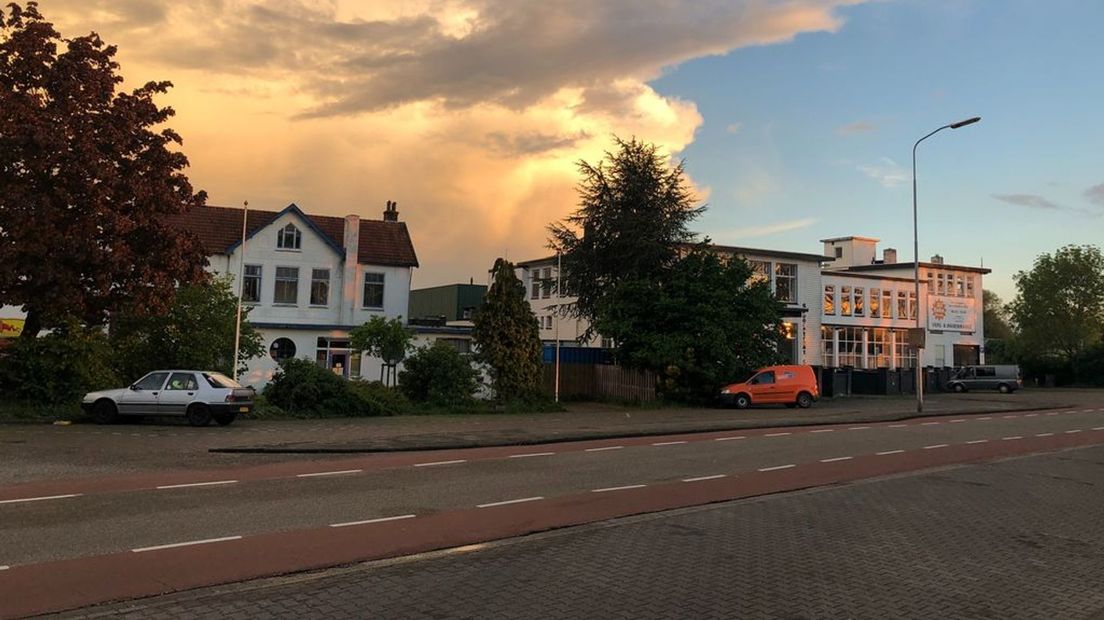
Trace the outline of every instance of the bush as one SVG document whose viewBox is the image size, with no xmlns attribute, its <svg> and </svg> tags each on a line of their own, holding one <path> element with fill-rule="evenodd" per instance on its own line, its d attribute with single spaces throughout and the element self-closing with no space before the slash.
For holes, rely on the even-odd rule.
<svg viewBox="0 0 1104 620">
<path fill-rule="evenodd" d="M 405 360 L 403 369 L 399 374 L 399 386 L 405 396 L 414 402 L 444 405 L 470 402 L 477 387 L 477 374 L 468 357 L 460 353 L 452 346 L 444 342 L 438 341 L 431 346 L 419 349 Z"/>
<path fill-rule="evenodd" d="M 112 351 L 106 334 L 100 329 L 72 326 L 29 340 L 21 339 L 7 349 L 0 361 L 0 391 L 7 397 L 41 404 L 76 403 L 89 391 L 117 387 L 122 383 L 111 366 Z"/>
<path fill-rule="evenodd" d="M 404 394 L 397 388 L 387 386 L 378 381 L 351 381 L 348 388 L 359 398 L 366 402 L 371 403 L 380 410 L 380 415 L 402 415 L 412 412 L 412 404 Z"/>
<path fill-rule="evenodd" d="M 350 417 L 395 415 L 409 412 L 410 404 L 402 394 L 377 382 L 348 381 L 307 359 L 288 359 L 283 362 L 280 369 L 265 389 L 263 395 L 266 407 L 274 409 L 273 414 L 295 417 Z"/>
</svg>

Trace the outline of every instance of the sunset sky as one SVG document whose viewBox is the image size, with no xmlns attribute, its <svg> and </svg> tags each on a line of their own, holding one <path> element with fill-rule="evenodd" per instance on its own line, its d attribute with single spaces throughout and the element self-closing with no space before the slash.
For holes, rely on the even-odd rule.
<svg viewBox="0 0 1104 620">
<path fill-rule="evenodd" d="M 387 200 L 397 200 L 402 219 L 408 221 L 422 264 L 415 287 L 484 278 L 497 255 L 517 260 L 545 255 L 546 225 L 575 209 L 576 160 L 598 160 L 613 134 L 652 141 L 686 162 L 691 179 L 709 210 L 694 226 L 717 242 L 794 251 L 818 251 L 820 238 L 853 234 L 876 237 L 911 261 L 911 145 L 921 135 L 947 122 L 980 114 L 983 123 L 925 141 L 920 154 L 921 257 L 940 253 L 950 262 L 991 266 L 987 286 L 1011 298 L 1013 272 L 1029 267 L 1035 255 L 1069 243 L 1100 243 L 1104 236 L 1104 125 L 1101 120 L 1104 2 L 1067 0 L 836 0 L 564 0 L 557 2 L 517 0 L 42 0 L 39 8 L 68 37 L 95 31 L 117 46 L 128 87 L 150 80 L 171 80 L 176 88 L 160 100 L 178 110 L 171 125 L 183 135 L 193 184 L 209 192 L 209 204 L 279 209 L 292 202 L 312 213 L 379 217 Z"/>
</svg>

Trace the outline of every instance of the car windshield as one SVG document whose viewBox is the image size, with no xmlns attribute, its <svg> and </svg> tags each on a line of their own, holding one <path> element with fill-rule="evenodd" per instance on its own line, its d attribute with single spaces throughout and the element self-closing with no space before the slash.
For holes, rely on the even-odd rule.
<svg viewBox="0 0 1104 620">
<path fill-rule="evenodd" d="M 204 377 L 212 387 L 219 388 L 237 388 L 242 386 L 239 383 L 228 377 L 220 373 L 203 373 Z"/>
</svg>

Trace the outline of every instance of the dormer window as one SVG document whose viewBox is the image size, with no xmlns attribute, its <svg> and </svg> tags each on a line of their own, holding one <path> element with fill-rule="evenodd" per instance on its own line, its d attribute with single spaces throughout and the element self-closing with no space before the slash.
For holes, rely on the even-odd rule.
<svg viewBox="0 0 1104 620">
<path fill-rule="evenodd" d="M 301 232 L 297 227 L 289 223 L 279 231 L 277 247 L 280 249 L 291 250 L 299 250 L 301 245 Z"/>
</svg>

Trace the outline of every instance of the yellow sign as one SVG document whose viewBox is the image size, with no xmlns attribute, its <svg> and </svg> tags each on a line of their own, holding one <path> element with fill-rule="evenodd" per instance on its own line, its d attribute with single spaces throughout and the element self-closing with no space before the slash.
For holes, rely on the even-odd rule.
<svg viewBox="0 0 1104 620">
<path fill-rule="evenodd" d="M 22 333 L 24 325 L 24 319 L 14 319 L 0 318 L 0 338 L 14 338 L 19 337 Z"/>
</svg>

